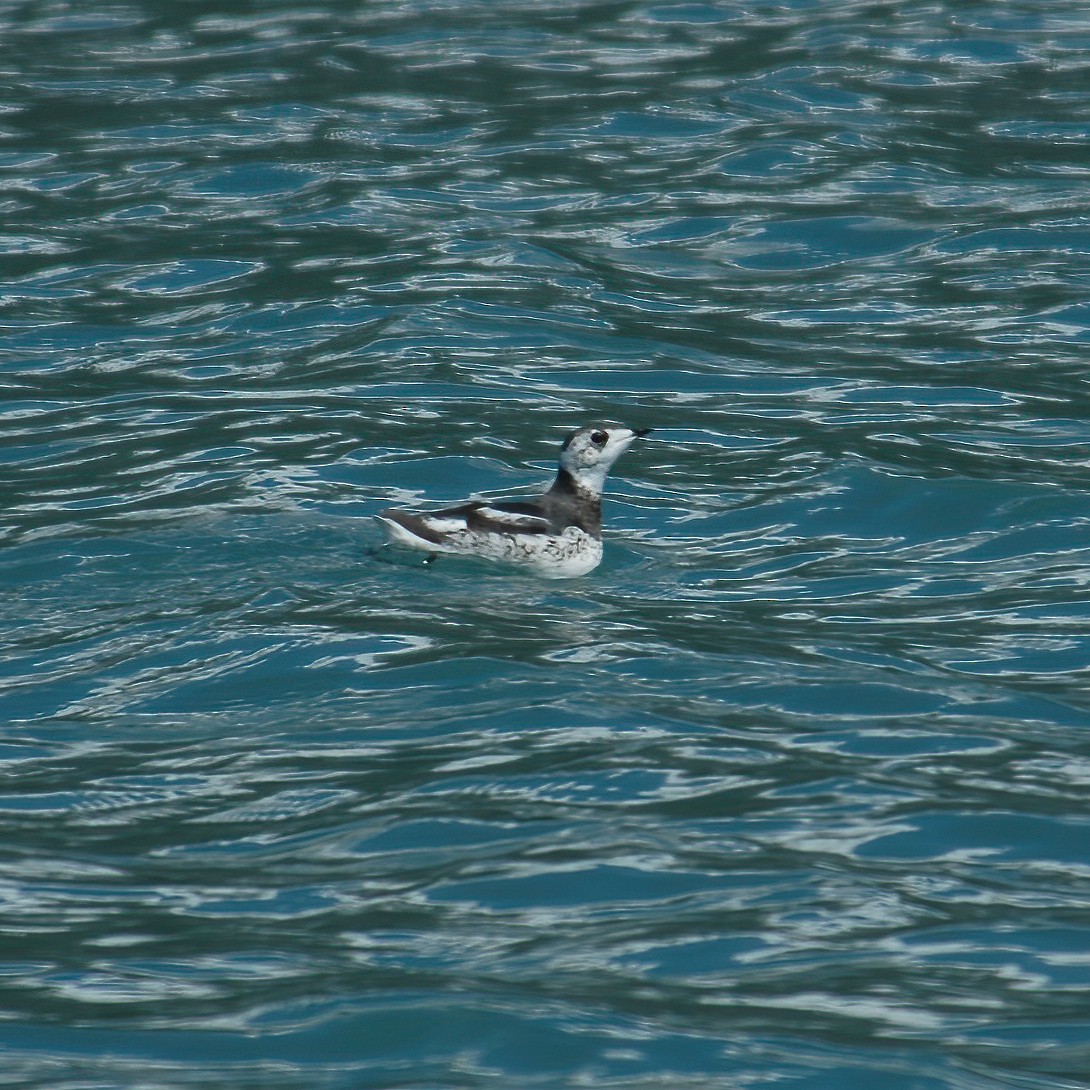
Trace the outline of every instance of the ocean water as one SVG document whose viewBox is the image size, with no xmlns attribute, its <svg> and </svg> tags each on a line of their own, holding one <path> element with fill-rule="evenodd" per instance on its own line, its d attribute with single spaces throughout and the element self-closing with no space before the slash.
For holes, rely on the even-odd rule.
<svg viewBox="0 0 1090 1090">
<path fill-rule="evenodd" d="M 0 4 L 0 724 L 0 1086 L 60 1090 L 679 1088 L 810 1090 L 1069 1090 L 1090 1087 L 1090 16 L 1076 0 L 621 2 L 454 0 L 280 3 L 43 0 Z M 549 478 L 563 433 L 599 417 L 656 430 L 627 453 L 609 482 L 605 562 L 585 579 L 555 582 L 447 557 L 432 565 L 382 549 L 372 515 L 388 504 L 535 493 Z"/>
</svg>

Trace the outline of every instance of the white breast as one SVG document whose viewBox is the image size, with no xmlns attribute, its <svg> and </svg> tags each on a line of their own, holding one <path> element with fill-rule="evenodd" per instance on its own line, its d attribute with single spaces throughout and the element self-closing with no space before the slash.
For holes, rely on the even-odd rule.
<svg viewBox="0 0 1090 1090">
<path fill-rule="evenodd" d="M 426 518 L 427 527 L 441 537 L 439 542 L 419 537 L 397 522 L 378 516 L 392 539 L 404 545 L 434 553 L 459 554 L 524 566 L 546 578 L 569 578 L 586 574 L 600 563 L 602 556 L 602 540 L 574 526 L 567 527 L 561 534 L 521 533 L 514 527 L 509 531 L 488 531 L 470 530 L 462 520 L 451 518 Z"/>
<path fill-rule="evenodd" d="M 600 563 L 602 556 L 602 542 L 576 527 L 569 527 L 560 535 L 505 533 L 482 533 L 466 530 L 452 535 L 448 542 L 451 551 L 517 564 L 533 569 L 536 574 L 549 578 L 566 578 L 580 576 L 592 570 Z"/>
</svg>

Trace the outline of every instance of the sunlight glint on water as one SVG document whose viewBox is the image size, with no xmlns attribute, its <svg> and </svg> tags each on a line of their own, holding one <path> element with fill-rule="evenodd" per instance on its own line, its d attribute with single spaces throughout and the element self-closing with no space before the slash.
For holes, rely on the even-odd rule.
<svg viewBox="0 0 1090 1090">
<path fill-rule="evenodd" d="M 1087 22 L 1081 4 L 805 4 L 409 3 L 246 7 L 106 2 L 92 11 L 62 2 L 0 9 L 3 292 L 0 296 L 0 567 L 5 633 L 0 682 L 4 1080 L 17 1087 L 681 1087 L 926 1090 L 1090 1088 L 1087 517 Z M 605 562 L 587 578 L 554 584 L 481 564 L 389 556 L 370 517 L 388 505 L 533 494 L 549 481 L 563 434 L 601 417 L 653 429 L 609 478 Z"/>
</svg>

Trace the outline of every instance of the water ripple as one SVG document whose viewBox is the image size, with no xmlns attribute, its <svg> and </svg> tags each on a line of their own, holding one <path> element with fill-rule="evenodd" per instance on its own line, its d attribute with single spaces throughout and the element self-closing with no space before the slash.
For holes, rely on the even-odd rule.
<svg viewBox="0 0 1090 1090">
<path fill-rule="evenodd" d="M 63 2 L 1 11 L 0 167 L 5 176 L 0 313 L 0 566 L 3 864 L 5 1071 L 22 1085 L 461 1086 L 868 1085 L 954 1090 L 1090 1086 L 1086 1039 L 1087 776 L 1086 414 L 1085 15 L 1080 4 L 933 5 L 894 13 L 852 0 L 831 15 L 803 2 L 494 5 L 387 1 L 251 12 L 110 2 L 91 14 Z M 610 479 L 605 562 L 591 578 L 560 586 L 469 564 L 386 562 L 369 516 L 388 504 L 534 491 L 553 472 L 557 442 L 574 421 L 600 415 L 656 428 Z"/>
</svg>

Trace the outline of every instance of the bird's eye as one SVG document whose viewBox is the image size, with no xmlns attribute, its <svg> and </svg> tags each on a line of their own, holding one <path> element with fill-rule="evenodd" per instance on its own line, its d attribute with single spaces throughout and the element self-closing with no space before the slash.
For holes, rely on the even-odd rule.
<svg viewBox="0 0 1090 1090">
<path fill-rule="evenodd" d="M 596 446 L 601 447 L 606 444 L 608 437 L 607 433 L 600 430 L 598 430 L 591 433 L 590 438 L 591 442 Z"/>
</svg>

